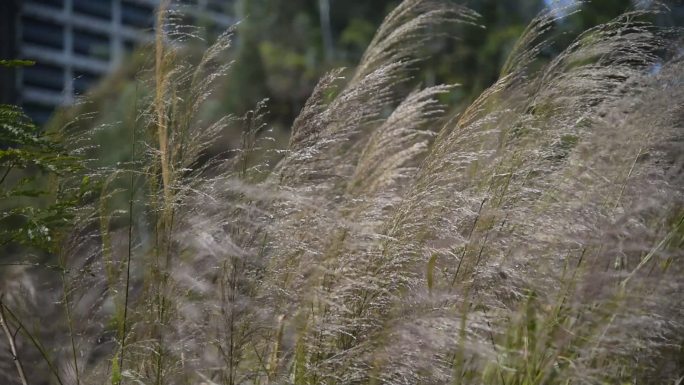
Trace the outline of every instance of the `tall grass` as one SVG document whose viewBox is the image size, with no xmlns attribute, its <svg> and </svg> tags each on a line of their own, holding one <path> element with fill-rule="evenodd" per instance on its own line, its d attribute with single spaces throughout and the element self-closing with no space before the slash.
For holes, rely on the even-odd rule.
<svg viewBox="0 0 684 385">
<path fill-rule="evenodd" d="M 186 61 L 164 5 L 159 12 L 153 74 L 140 75 L 128 117 L 116 125 L 130 136 L 130 160 L 113 166 L 102 166 L 93 159 L 89 175 L 98 187 L 60 250 L 56 269 L 27 269 L 3 276 L 2 320 L 12 344 L 12 357 L 5 356 L 0 372 L 3 383 L 19 383 L 25 367 L 27 382 L 102 384 L 489 384 L 680 383 L 683 374 L 684 296 L 681 259 L 684 241 L 683 146 L 684 93 L 681 30 L 655 27 L 648 17 L 665 9 L 636 10 L 586 31 L 548 63 L 539 54 L 551 42 L 559 11 L 545 10 L 529 25 L 502 70 L 501 78 L 459 115 L 450 117 L 438 98 L 456 85 L 415 88 L 410 78 L 426 54 L 423 44 L 450 23 L 478 23 L 476 13 L 440 0 L 405 0 L 385 19 L 355 72 L 332 71 L 322 79 L 294 124 L 287 149 L 272 150 L 260 105 L 247 115 L 206 122 L 201 112 L 215 81 L 230 70 L 222 55 L 230 45 L 231 32 L 224 33 L 196 64 Z M 241 147 L 207 160 L 204 152 L 223 131 L 241 128 Z M 87 157 L 97 153 L 92 132 L 78 133 L 66 129 L 74 149 Z"/>
</svg>

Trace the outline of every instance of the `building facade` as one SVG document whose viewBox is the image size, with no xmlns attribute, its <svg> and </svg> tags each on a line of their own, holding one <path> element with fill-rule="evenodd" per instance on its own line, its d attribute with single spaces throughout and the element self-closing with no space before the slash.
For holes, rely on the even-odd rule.
<svg viewBox="0 0 684 385">
<path fill-rule="evenodd" d="M 1 52 L 7 59 L 14 51 L 14 58 L 35 60 L 36 64 L 13 73 L 5 71 L 0 79 L 3 83 L 1 94 L 4 101 L 22 105 L 27 114 L 40 124 L 45 123 L 56 106 L 72 104 L 77 96 L 82 94 L 100 78 L 120 65 L 129 51 L 153 38 L 156 8 L 161 0 L 1 0 L 3 19 L 2 42 L 6 52 Z M 194 23 L 201 19 L 203 25 L 213 29 L 225 29 L 235 22 L 231 17 L 233 0 L 174 0 L 172 5 L 181 17 L 183 22 Z"/>
</svg>

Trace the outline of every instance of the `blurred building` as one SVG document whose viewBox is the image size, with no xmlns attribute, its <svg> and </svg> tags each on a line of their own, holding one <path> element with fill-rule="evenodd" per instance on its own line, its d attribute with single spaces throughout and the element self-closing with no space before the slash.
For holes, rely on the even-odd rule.
<svg viewBox="0 0 684 385">
<path fill-rule="evenodd" d="M 2 102 L 9 102 L 22 105 L 27 114 L 40 124 L 46 122 L 56 106 L 72 104 L 77 95 L 82 94 L 100 78 L 117 67 L 136 46 L 152 39 L 155 20 L 154 11 L 160 0 L 0 0 L 1 59 L 17 58 L 34 60 L 36 64 L 18 71 L 3 70 L 0 76 L 0 98 Z M 199 23 L 211 30 L 223 30 L 234 22 L 232 15 L 233 0 L 176 0 L 171 2 L 177 10 L 182 23 Z"/>
</svg>

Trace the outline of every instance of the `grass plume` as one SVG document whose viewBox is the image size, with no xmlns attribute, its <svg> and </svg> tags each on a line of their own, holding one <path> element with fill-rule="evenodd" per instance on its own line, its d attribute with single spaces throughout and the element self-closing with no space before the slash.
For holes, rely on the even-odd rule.
<svg viewBox="0 0 684 385">
<path fill-rule="evenodd" d="M 502 69 L 500 79 L 456 117 L 439 98 L 458 85 L 418 86 L 410 78 L 425 56 L 423 45 L 450 24 L 477 24 L 477 13 L 444 0 L 404 0 L 384 21 L 355 71 L 333 70 L 321 80 L 293 125 L 287 148 L 274 150 L 266 131 L 263 103 L 243 117 L 228 116 L 209 123 L 200 114 L 216 80 L 230 72 L 225 56 L 233 31 L 221 35 L 198 62 L 185 59 L 166 8 L 159 11 L 155 63 L 138 77 L 131 118 L 114 126 L 133 137 L 130 159 L 116 166 L 86 161 L 96 192 L 86 196 L 71 235 L 61 246 L 58 273 L 44 268 L 8 270 L 0 287 L 14 313 L 9 323 L 27 332 L 17 336 L 13 354 L 46 369 L 28 373 L 28 382 L 57 378 L 59 382 L 170 384 L 483 384 L 676 383 L 681 380 L 684 313 L 681 258 L 684 241 L 683 149 L 684 61 L 680 29 L 659 27 L 648 20 L 663 7 L 635 10 L 586 31 L 548 63 L 539 56 L 551 42 L 559 12 L 545 9 L 526 29 Z M 204 151 L 226 130 L 240 130 L 241 147 L 210 158 Z M 92 132 L 72 132 L 75 151 L 87 157 L 97 153 Z M 24 327 L 47 315 L 60 321 L 31 331 Z M 17 384 L 16 371 L 1 365 L 0 379 Z"/>
</svg>

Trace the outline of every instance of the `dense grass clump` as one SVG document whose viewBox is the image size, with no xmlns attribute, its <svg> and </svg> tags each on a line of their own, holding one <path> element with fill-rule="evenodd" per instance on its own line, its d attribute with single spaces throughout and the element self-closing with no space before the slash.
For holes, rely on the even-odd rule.
<svg viewBox="0 0 684 385">
<path fill-rule="evenodd" d="M 153 67 L 141 75 L 121 122 L 85 132 L 64 128 L 72 152 L 84 159 L 87 175 L 75 175 L 73 185 L 87 176 L 91 187 L 82 196 L 70 236 L 60 241 L 56 263 L 3 272 L 1 313 L 13 353 L 2 350 L 2 383 L 117 384 L 492 384 L 680 383 L 684 374 L 684 292 L 682 255 L 684 240 L 684 63 L 680 30 L 657 27 L 647 20 L 666 8 L 637 9 L 584 32 L 550 62 L 539 57 L 552 40 L 554 26 L 561 12 L 547 9 L 529 24 L 502 70 L 501 78 L 460 114 L 449 117 L 439 98 L 456 85 L 417 88 L 410 79 L 423 58 L 425 43 L 452 23 L 477 23 L 477 13 L 442 0 L 405 0 L 385 19 L 355 72 L 332 71 L 321 80 L 294 124 L 286 150 L 269 143 L 262 104 L 246 116 L 207 121 L 201 111 L 216 79 L 230 71 L 221 54 L 230 46 L 231 31 L 221 36 L 198 63 L 187 63 L 171 27 L 158 29 Z M 111 166 L 91 159 L 103 151 L 93 141 L 102 130 L 116 130 L 130 137 L 130 159 Z M 241 128 L 241 148 L 211 158 L 204 152 L 223 131 Z M 157 25 L 168 22 L 162 6 Z"/>
</svg>

